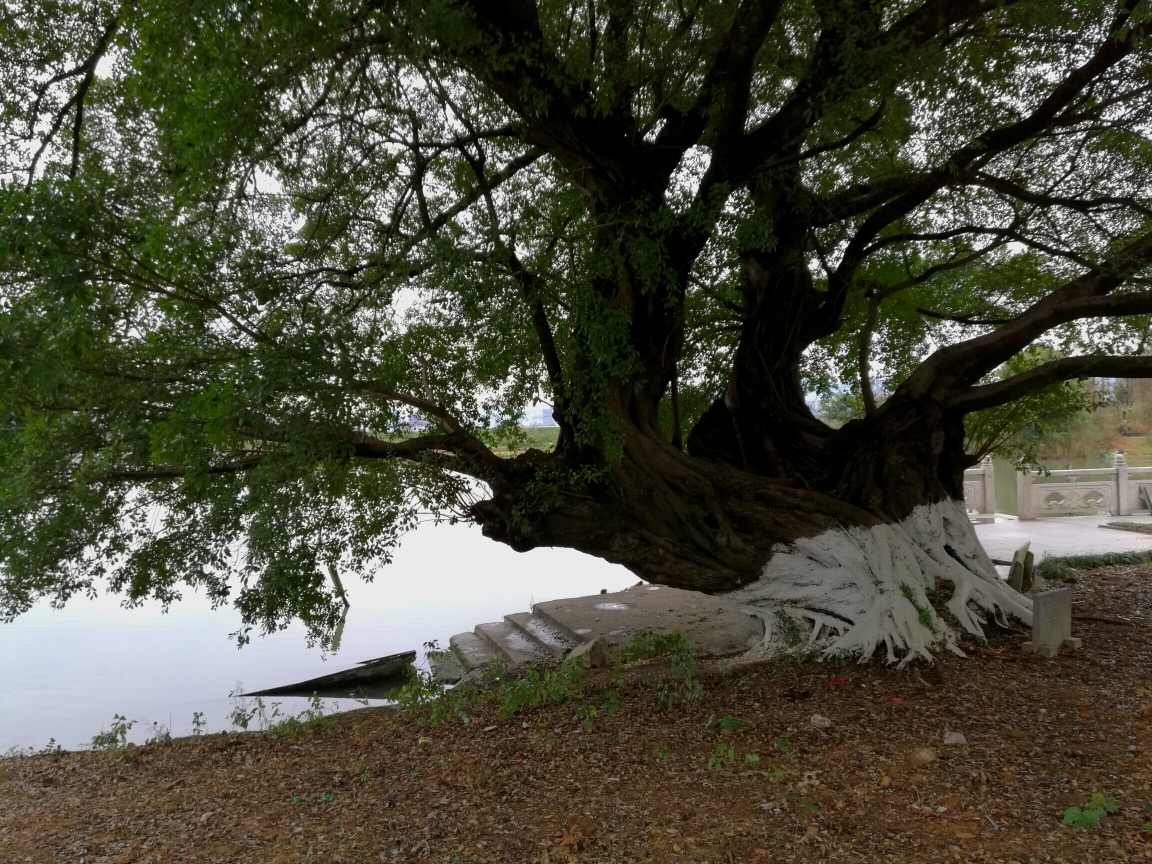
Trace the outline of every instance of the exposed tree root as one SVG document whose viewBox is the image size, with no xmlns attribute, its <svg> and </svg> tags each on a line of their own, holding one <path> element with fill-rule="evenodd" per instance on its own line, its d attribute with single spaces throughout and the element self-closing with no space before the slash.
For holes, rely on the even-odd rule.
<svg viewBox="0 0 1152 864">
<path fill-rule="evenodd" d="M 954 590 L 945 608 L 950 618 L 968 632 L 981 637 L 988 615 L 1004 623 L 1007 614 L 1031 624 L 1031 600 L 1004 584 L 981 545 L 961 504 L 951 501 L 918 507 L 903 523 L 870 527 L 839 528 L 777 547 L 759 580 L 726 595 L 765 621 L 765 639 L 749 653 L 752 658 L 791 648 L 804 641 L 827 656 L 858 656 L 863 663 L 883 644 L 888 662 L 903 665 L 917 657 L 932 662 L 934 651 L 945 649 L 961 655 L 955 629 L 932 604 L 927 594 L 940 582 L 950 583 Z"/>
</svg>

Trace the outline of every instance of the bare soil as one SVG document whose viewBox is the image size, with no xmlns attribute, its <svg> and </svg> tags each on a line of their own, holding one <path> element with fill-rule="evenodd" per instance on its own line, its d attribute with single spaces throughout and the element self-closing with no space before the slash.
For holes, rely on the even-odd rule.
<svg viewBox="0 0 1152 864">
<path fill-rule="evenodd" d="M 703 699 L 667 710 L 658 703 L 653 679 L 660 667 L 634 668 L 619 681 L 599 672 L 583 705 L 598 712 L 589 720 L 577 719 L 573 703 L 501 717 L 494 701 L 474 705 L 469 717 L 427 727 L 388 708 L 342 714 L 332 727 L 305 729 L 292 740 L 261 732 L 193 737 L 117 753 L 71 753 L 0 760 L 0 862 L 13 862 L 468 862 L 989 862 L 1152 862 L 1152 834 L 1142 831 L 1152 790 L 1152 569 L 1128 566 L 1084 574 L 1075 585 L 1075 628 L 1085 647 L 1049 662 L 1018 652 L 1025 631 L 995 632 L 987 643 L 967 645 L 971 659 L 947 658 L 930 669 L 778 662 L 733 671 L 705 670 Z M 1065 807 L 1083 804 L 1095 791 L 1116 799 L 1122 808 L 1096 829 L 1061 825 Z M 709 717 L 738 719 L 740 728 L 708 726 Z M 945 746 L 945 732 L 961 732 L 967 744 Z M 613 691 L 620 707 L 606 709 L 600 690 Z M 817 714 L 832 721 L 826 730 L 812 727 Z"/>
</svg>

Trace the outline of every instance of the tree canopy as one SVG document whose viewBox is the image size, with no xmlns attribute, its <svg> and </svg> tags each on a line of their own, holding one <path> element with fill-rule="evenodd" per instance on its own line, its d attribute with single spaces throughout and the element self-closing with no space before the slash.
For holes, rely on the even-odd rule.
<svg viewBox="0 0 1152 864">
<path fill-rule="evenodd" d="M 733 517 L 725 502 L 754 498 L 773 521 L 770 542 L 837 520 L 901 519 L 917 501 L 948 494 L 977 448 L 963 449 L 963 420 L 1087 375 L 1147 375 L 1152 247 L 1152 81 L 1147 0 L 518 0 L 3 0 L 0 17 L 0 616 L 12 618 L 45 596 L 57 603 L 106 581 L 130 601 L 175 599 L 190 584 L 238 605 L 247 627 L 277 628 L 298 617 L 321 639 L 339 616 L 328 568 L 372 577 L 420 512 L 473 520 L 515 549 L 560 542 L 642 569 L 657 549 L 679 585 L 706 571 L 752 574 L 769 553 L 752 541 L 760 515 Z M 848 387 L 860 394 L 867 416 L 833 431 L 806 407 L 812 394 Z M 536 404 L 551 405 L 561 430 L 555 452 L 522 451 L 521 414 Z M 918 422 L 932 442 L 905 447 L 928 478 L 912 492 L 878 487 L 904 479 L 887 447 Z M 1037 341 L 1046 360 L 996 372 Z M 873 375 L 894 395 L 877 407 Z"/>
</svg>

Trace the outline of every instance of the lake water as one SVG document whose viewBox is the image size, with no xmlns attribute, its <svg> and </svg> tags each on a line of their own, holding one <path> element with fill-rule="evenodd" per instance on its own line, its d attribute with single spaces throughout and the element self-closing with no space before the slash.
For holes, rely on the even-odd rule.
<svg viewBox="0 0 1152 864">
<path fill-rule="evenodd" d="M 328 655 L 307 646 L 302 627 L 295 626 L 238 648 L 228 635 L 239 628 L 239 616 L 229 608 L 213 610 L 204 598 L 190 592 L 165 615 L 156 603 L 124 610 L 116 597 L 76 598 L 60 611 L 41 604 L 11 624 L 0 624 L 0 754 L 12 748 L 43 748 L 51 738 L 69 750 L 85 745 L 118 714 L 138 722 L 129 739 L 142 742 L 156 722 L 178 736 L 192 733 L 193 712 L 202 712 L 209 733 L 230 729 L 231 694 L 240 682 L 247 691 L 287 684 L 351 667 L 358 661 L 414 649 L 433 638 L 446 645 L 449 636 L 515 611 L 528 611 L 531 602 L 624 589 L 638 580 L 623 568 L 568 549 L 541 549 L 522 554 L 483 537 L 476 526 L 425 524 L 407 536 L 394 559 L 371 584 L 349 581 L 345 585 L 351 604 L 339 651 Z M 303 711 L 307 700 L 275 696 L 283 712 Z M 355 703 L 345 701 L 326 707 L 355 708 Z"/>
</svg>

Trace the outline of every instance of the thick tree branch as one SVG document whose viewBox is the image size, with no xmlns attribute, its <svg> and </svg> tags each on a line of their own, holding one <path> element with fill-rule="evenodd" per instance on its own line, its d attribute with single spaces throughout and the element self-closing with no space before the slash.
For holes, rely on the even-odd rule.
<svg viewBox="0 0 1152 864">
<path fill-rule="evenodd" d="M 1128 22 L 1128 14 L 1116 16 L 1109 30 L 1109 35 L 1089 60 L 1074 70 L 1026 117 L 1014 123 L 987 131 L 954 153 L 934 170 L 923 176 L 903 192 L 880 206 L 867 217 L 850 241 L 838 267 L 829 279 L 828 297 L 822 309 L 821 322 L 813 330 L 813 337 L 818 338 L 834 331 L 857 268 L 865 258 L 872 243 L 887 226 L 910 213 L 946 185 L 971 181 L 974 167 L 984 164 L 993 156 L 1034 137 L 1054 122 L 1065 108 L 1093 82 L 1130 54 L 1137 42 L 1143 38 L 1144 27 L 1140 26 L 1122 29 Z"/>
<path fill-rule="evenodd" d="M 484 473 L 476 476 L 506 475 L 515 472 L 515 463 L 498 456 L 476 437 L 442 405 L 429 398 L 423 398 L 368 382 L 356 382 L 362 391 L 412 407 L 433 418 L 448 434 L 447 438 L 454 446 L 450 449 L 467 454 L 483 466 Z"/>
<path fill-rule="evenodd" d="M 71 156 L 68 177 L 73 180 L 78 172 L 80 139 L 83 123 L 85 99 L 93 81 L 98 64 L 107 52 L 111 40 L 119 25 L 119 19 L 113 18 L 105 28 L 91 54 L 79 65 L 68 71 L 52 77 L 40 87 L 29 118 L 30 125 L 34 125 L 44 97 L 51 86 L 77 76 L 82 76 L 76 91 L 56 113 L 51 126 L 34 155 L 28 169 L 28 186 L 32 184 L 39 161 L 59 131 L 70 111 L 75 111 L 72 131 Z"/>
<path fill-rule="evenodd" d="M 1067 322 L 1090 317 L 1131 315 L 1152 313 L 1152 291 L 1113 294 L 1127 279 L 1152 263 L 1152 232 L 1139 237 L 1100 264 L 1095 270 L 1068 282 L 1038 301 L 1010 322 L 992 332 L 940 349 L 930 356 L 902 386 L 903 391 L 924 393 L 941 387 L 954 392 L 970 386 L 1051 329 Z"/>
<path fill-rule="evenodd" d="M 965 413 L 1003 405 L 1062 381 L 1087 377 L 1152 378 L 1152 356 L 1112 356 L 1088 355 L 1060 359 L 1048 362 L 998 382 L 975 387 L 953 397 L 948 403 L 949 408 Z"/>
</svg>

